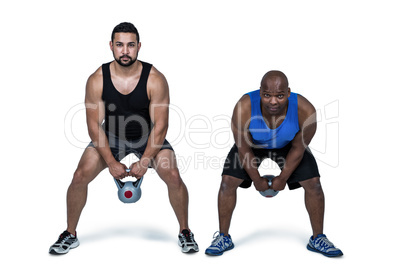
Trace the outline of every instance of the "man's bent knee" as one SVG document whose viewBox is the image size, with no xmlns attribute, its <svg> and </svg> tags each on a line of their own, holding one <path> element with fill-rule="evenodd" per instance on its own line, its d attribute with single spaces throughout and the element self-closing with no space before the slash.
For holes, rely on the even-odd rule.
<svg viewBox="0 0 402 268">
<path fill-rule="evenodd" d="M 220 189 L 221 192 L 231 191 L 235 191 L 239 186 L 242 182 L 242 180 L 228 175 L 222 175 L 222 179 Z"/>
<path fill-rule="evenodd" d="M 179 188 L 183 186 L 184 184 L 177 169 L 166 169 L 168 170 L 164 170 L 161 175 L 164 177 L 161 177 L 168 187 Z"/>
<path fill-rule="evenodd" d="M 87 186 L 93 179 L 91 173 L 83 168 L 79 168 L 78 167 L 74 173 L 73 178 L 71 185 L 72 184 L 76 186 Z"/>
<path fill-rule="evenodd" d="M 315 177 L 301 182 L 300 183 L 305 190 L 311 192 L 321 193 L 322 191 L 321 183 L 320 182 L 320 177 Z"/>
</svg>

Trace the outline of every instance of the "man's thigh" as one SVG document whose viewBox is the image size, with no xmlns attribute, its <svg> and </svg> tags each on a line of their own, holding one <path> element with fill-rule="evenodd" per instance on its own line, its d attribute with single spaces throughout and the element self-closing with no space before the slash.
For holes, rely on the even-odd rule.
<svg viewBox="0 0 402 268">
<path fill-rule="evenodd" d="M 77 168 L 76 173 L 80 173 L 79 174 L 80 179 L 84 180 L 88 183 L 94 179 L 101 171 L 107 167 L 106 163 L 102 157 L 96 149 L 96 148 L 88 146 L 85 150 L 80 160 Z"/>
<path fill-rule="evenodd" d="M 177 165 L 176 157 L 174 151 L 169 149 L 163 149 L 156 155 L 154 160 L 152 162 L 151 167 L 155 169 L 158 174 L 161 178 L 163 180 L 166 182 L 171 179 L 178 178 L 180 177 Z"/>
</svg>

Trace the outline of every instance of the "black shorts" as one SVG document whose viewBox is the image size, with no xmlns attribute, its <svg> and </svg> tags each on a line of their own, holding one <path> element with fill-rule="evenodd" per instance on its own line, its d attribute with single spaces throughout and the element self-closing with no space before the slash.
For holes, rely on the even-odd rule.
<svg viewBox="0 0 402 268">
<path fill-rule="evenodd" d="M 148 137 L 144 137 L 137 140 L 128 140 L 120 139 L 112 133 L 105 131 L 107 138 L 108 138 L 109 146 L 114 157 L 119 163 L 123 158 L 132 153 L 136 155 L 140 160 L 144 152 L 148 141 Z M 165 138 L 163 145 L 160 150 L 167 149 L 174 151 L 172 147 L 169 142 Z M 95 147 L 93 143 L 94 142 L 90 142 L 88 147 Z"/>
<path fill-rule="evenodd" d="M 302 186 L 299 182 L 316 177 L 320 177 L 316 161 L 309 148 L 307 147 L 304 153 L 304 155 L 299 165 L 288 179 L 287 183 L 290 190 L 296 189 Z M 252 181 L 247 172 L 243 168 L 239 158 L 238 147 L 234 145 L 228 155 L 225 162 L 222 175 L 227 175 L 244 180 L 239 187 L 243 188 L 250 188 Z M 278 164 L 281 170 L 284 168 L 286 157 L 291 147 L 291 144 L 288 145 L 280 149 L 258 149 L 254 148 L 252 149 L 257 160 L 256 166 L 258 168 L 264 159 L 269 158 Z"/>
</svg>

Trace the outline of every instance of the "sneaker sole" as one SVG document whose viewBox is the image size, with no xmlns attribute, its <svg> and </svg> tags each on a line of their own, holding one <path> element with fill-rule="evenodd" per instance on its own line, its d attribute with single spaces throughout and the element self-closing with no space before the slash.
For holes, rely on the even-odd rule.
<svg viewBox="0 0 402 268">
<path fill-rule="evenodd" d="M 182 248 L 182 252 L 185 253 L 195 253 L 199 251 L 199 250 L 198 246 L 195 246 L 187 247 L 187 250 L 182 246 L 180 240 L 178 242 L 178 246 Z"/>
<path fill-rule="evenodd" d="M 340 253 L 336 255 L 332 255 L 327 253 L 322 252 L 312 247 L 308 244 L 307 247 L 308 250 L 316 253 L 319 253 L 327 257 L 339 257 L 343 255 L 343 254 L 341 251 Z"/>
<path fill-rule="evenodd" d="M 54 255 L 63 255 L 68 253 L 70 249 L 72 249 L 77 248 L 80 244 L 78 240 L 69 247 L 65 250 L 60 252 L 57 252 L 55 249 L 51 249 L 49 252 L 49 254 Z"/>
<path fill-rule="evenodd" d="M 197 249 L 191 248 L 186 251 L 185 249 L 184 251 L 182 247 L 182 252 L 185 253 L 191 253 L 189 254 L 194 253 L 200 252 L 199 251 L 199 249 Z"/>
<path fill-rule="evenodd" d="M 234 248 L 234 244 L 232 244 L 232 245 L 223 251 L 221 252 L 215 252 L 217 253 L 213 252 L 207 252 L 206 250 L 205 254 L 211 256 L 219 256 L 223 255 L 224 252 L 231 250 Z"/>
</svg>

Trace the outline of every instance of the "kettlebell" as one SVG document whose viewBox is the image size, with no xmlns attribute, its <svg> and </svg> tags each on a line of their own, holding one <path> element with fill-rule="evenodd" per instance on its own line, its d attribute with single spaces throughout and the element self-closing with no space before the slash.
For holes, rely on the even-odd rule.
<svg viewBox="0 0 402 268">
<path fill-rule="evenodd" d="M 114 178 L 116 185 L 118 189 L 118 197 L 121 202 L 126 203 L 134 203 L 138 201 L 141 197 L 141 190 L 140 186 L 142 182 L 143 178 L 142 176 L 141 178 L 136 180 L 137 181 L 128 181 L 124 182 L 120 180 Z M 130 169 L 126 169 L 126 172 L 130 172 Z"/>
<path fill-rule="evenodd" d="M 265 197 L 270 198 L 275 196 L 280 192 L 272 189 L 268 189 L 264 191 L 260 191 L 260 194 Z M 261 177 L 268 179 L 268 186 L 271 187 L 272 185 L 272 181 L 275 176 L 271 175 L 265 175 Z"/>
</svg>

